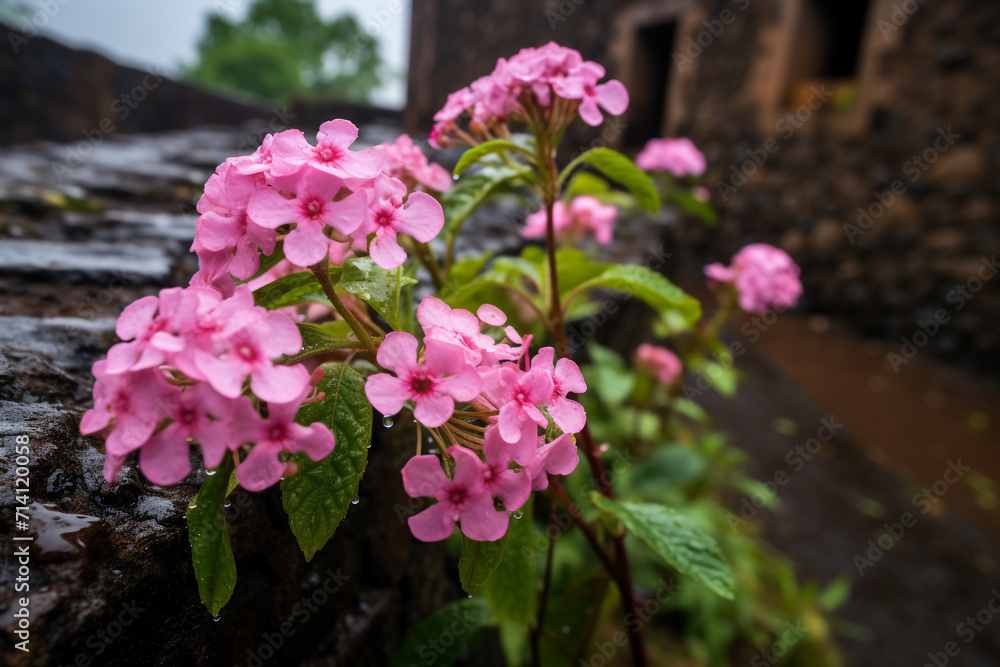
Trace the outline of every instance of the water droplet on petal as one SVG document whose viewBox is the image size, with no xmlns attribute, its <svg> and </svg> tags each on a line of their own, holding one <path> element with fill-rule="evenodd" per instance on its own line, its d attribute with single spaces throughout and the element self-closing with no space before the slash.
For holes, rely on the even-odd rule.
<svg viewBox="0 0 1000 667">
<path fill-rule="evenodd" d="M 452 177 L 454 181 L 458 181 L 460 177 L 456 174 L 457 175 L 453 175 Z"/>
<path fill-rule="evenodd" d="M 523 512 L 519 510 L 513 513 L 513 518 L 516 519 L 521 519 L 523 515 Z"/>
<path fill-rule="evenodd" d="M 355 505 L 359 503 L 360 499 L 359 496 L 355 496 L 355 497 L 351 502 L 351 504 Z"/>
<path fill-rule="evenodd" d="M 213 469 L 208 469 L 210 470 L 206 470 L 206 475 L 211 476 L 215 475 L 217 471 Z"/>
<path fill-rule="evenodd" d="M 390 428 L 394 425 L 394 420 L 392 416 L 384 416 L 382 422 L 384 427 Z"/>
<path fill-rule="evenodd" d="M 213 617 L 213 621 L 217 622 L 221 620 L 221 615 L 214 615 Z"/>
</svg>

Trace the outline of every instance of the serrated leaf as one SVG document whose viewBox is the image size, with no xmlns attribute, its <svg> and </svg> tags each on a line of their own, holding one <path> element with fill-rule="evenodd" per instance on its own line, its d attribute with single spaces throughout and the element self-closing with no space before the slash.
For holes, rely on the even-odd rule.
<svg viewBox="0 0 1000 667">
<path fill-rule="evenodd" d="M 652 179 L 626 156 L 609 148 L 599 147 L 589 150 L 571 161 L 563 171 L 559 178 L 560 183 L 564 182 L 577 166 L 584 164 L 591 165 L 609 179 L 623 186 L 633 195 L 640 206 L 653 214 L 658 212 L 661 204 L 659 195 Z"/>
<path fill-rule="evenodd" d="M 487 198 L 511 185 L 517 178 L 523 175 L 522 171 L 505 166 L 491 166 L 481 171 L 464 177 L 453 185 L 442 197 L 442 204 L 445 216 L 444 232 L 449 235 L 455 235 L 467 217 Z"/>
<path fill-rule="evenodd" d="M 643 266 L 635 265 L 611 265 L 599 275 L 582 283 L 565 298 L 563 302 L 568 302 L 575 295 L 585 290 L 601 287 L 616 290 L 639 298 L 651 306 L 661 314 L 673 311 L 680 313 L 685 319 L 691 322 L 697 321 L 701 316 L 701 305 L 695 298 L 691 297 L 661 274 Z"/>
<path fill-rule="evenodd" d="M 484 584 L 501 561 L 508 539 L 506 532 L 503 537 L 493 542 L 483 542 L 472 540 L 463 535 L 464 543 L 463 551 L 458 565 L 461 585 L 466 592 L 470 594 Z"/>
<path fill-rule="evenodd" d="M 222 462 L 206 480 L 187 509 L 187 519 L 194 571 L 201 600 L 212 615 L 216 615 L 229 600 L 234 590 L 237 576 L 235 562 L 230 543 L 224 511 L 227 489 L 233 470 L 233 460 L 227 455 Z"/>
<path fill-rule="evenodd" d="M 482 594 L 489 603 L 494 616 L 498 621 L 529 625 L 535 621 L 537 602 L 537 594 L 535 587 L 534 563 L 537 552 L 532 542 L 533 534 L 531 521 L 533 496 L 521 510 L 523 517 L 519 519 L 512 520 L 507 535 L 507 545 L 502 558 L 491 575 L 482 588 Z"/>
<path fill-rule="evenodd" d="M 302 346 L 300 351 L 294 355 L 286 355 L 281 358 L 281 363 L 288 364 L 295 363 L 303 359 L 317 355 L 328 351 L 353 348 L 364 348 L 363 344 L 358 341 L 330 333 L 324 326 L 310 323 L 296 323 L 302 338 Z"/>
<path fill-rule="evenodd" d="M 264 307 L 270 310 L 297 305 L 307 301 L 323 303 L 332 306 L 326 296 L 320 283 L 310 271 L 303 271 L 280 277 L 253 292 L 255 305 Z"/>
<path fill-rule="evenodd" d="M 730 599 L 734 597 L 734 581 L 730 570 L 715 540 L 698 524 L 673 509 L 656 504 L 616 501 L 599 494 L 594 494 L 593 499 L 597 507 L 622 521 L 629 531 L 644 541 L 669 564 L 682 573 L 702 583 L 723 598 Z"/>
<path fill-rule="evenodd" d="M 390 271 L 382 268 L 369 257 L 351 259 L 345 262 L 340 282 L 335 286 L 339 289 L 355 295 L 367 303 L 396 330 L 401 330 L 400 297 L 403 286 L 417 283 L 416 279 L 405 274 L 403 267 L 398 267 Z"/>
<path fill-rule="evenodd" d="M 319 421 L 333 430 L 336 442 L 333 452 L 321 461 L 315 463 L 306 454 L 296 454 L 293 458 L 298 467 L 297 473 L 281 482 L 284 509 L 288 515 L 291 529 L 308 562 L 332 536 L 357 495 L 360 482 L 367 464 L 368 447 L 371 441 L 372 411 L 364 392 L 364 378 L 345 363 L 325 366 L 325 375 L 318 388 L 326 394 L 322 401 L 302 406 L 295 419 L 304 425 Z"/>
<path fill-rule="evenodd" d="M 477 631 L 494 623 L 488 606 L 480 598 L 463 599 L 446 605 L 429 616 L 407 635 L 402 645 L 391 659 L 389 667 L 449 667 L 457 660 L 477 635 Z"/>
<path fill-rule="evenodd" d="M 484 157 L 488 155 L 509 151 L 511 152 L 520 153 L 521 149 L 517 144 L 505 139 L 497 139 L 481 143 L 465 151 L 456 165 L 453 173 L 457 176 L 462 174 L 468 167 L 478 162 Z"/>
</svg>

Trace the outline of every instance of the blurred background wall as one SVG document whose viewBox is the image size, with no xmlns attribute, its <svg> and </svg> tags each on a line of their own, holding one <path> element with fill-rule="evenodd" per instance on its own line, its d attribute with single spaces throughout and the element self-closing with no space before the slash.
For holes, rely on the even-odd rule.
<svg viewBox="0 0 1000 667">
<path fill-rule="evenodd" d="M 999 108 L 996 81 L 1000 80 L 1000 3 L 988 0 L 923 1 L 919 0 L 514 0 L 502 3 L 449 0 L 414 0 L 405 124 L 413 132 L 425 130 L 451 90 L 491 71 L 497 58 L 552 40 L 581 50 L 585 57 L 602 63 L 629 88 L 633 100 L 625 117 L 578 139 L 586 145 L 598 140 L 633 152 L 654 136 L 687 135 L 705 151 L 710 168 L 704 180 L 723 216 L 715 230 L 687 226 L 680 241 L 698 257 L 727 255 L 749 241 L 764 241 L 784 247 L 803 267 L 807 310 L 832 316 L 856 332 L 880 338 L 906 352 L 914 347 L 994 377 L 1000 372 L 1000 289 L 994 257 L 1000 250 Z"/>
</svg>

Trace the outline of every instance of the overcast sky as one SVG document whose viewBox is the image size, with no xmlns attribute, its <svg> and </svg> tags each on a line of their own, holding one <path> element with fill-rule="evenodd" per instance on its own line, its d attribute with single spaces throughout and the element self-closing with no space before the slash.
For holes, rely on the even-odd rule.
<svg viewBox="0 0 1000 667">
<path fill-rule="evenodd" d="M 39 13 L 45 5 L 59 8 L 45 26 L 44 33 L 73 46 L 91 48 L 123 63 L 149 68 L 156 67 L 172 72 L 181 63 L 190 63 L 195 57 L 195 46 L 201 34 L 207 12 L 216 10 L 234 17 L 243 16 L 251 0 L 176 0 L 162 1 L 140 0 L 28 0 L 24 3 Z M 397 75 L 390 84 L 375 93 L 374 102 L 387 106 L 401 107 L 405 99 L 405 75 L 408 53 L 410 0 L 317 0 L 323 16 L 332 17 L 351 10 L 369 34 L 378 38 L 384 60 Z"/>
</svg>

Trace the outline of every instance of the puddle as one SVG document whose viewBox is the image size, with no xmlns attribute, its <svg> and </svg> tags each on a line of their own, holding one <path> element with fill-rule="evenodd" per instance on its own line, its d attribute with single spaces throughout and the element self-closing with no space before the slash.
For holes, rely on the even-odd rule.
<svg viewBox="0 0 1000 667">
<path fill-rule="evenodd" d="M 88 515 L 65 513 L 59 510 L 53 505 L 34 502 L 30 509 L 30 520 L 31 532 L 35 538 L 34 543 L 37 554 L 43 557 L 69 558 L 82 555 L 86 547 L 82 533 L 95 524 L 100 523 L 101 519 Z"/>
</svg>

